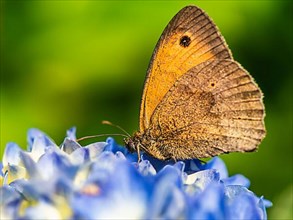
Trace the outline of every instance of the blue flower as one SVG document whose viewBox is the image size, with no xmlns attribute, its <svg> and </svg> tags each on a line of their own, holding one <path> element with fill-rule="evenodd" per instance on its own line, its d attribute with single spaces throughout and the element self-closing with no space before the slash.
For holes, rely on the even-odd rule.
<svg viewBox="0 0 293 220">
<path fill-rule="evenodd" d="M 14 143 L 8 143 L 3 156 L 1 178 L 2 185 L 0 189 L 1 199 L 1 219 L 154 219 L 266 219 L 266 208 L 272 205 L 270 201 L 258 197 L 248 189 L 250 182 L 247 178 L 239 174 L 229 177 L 227 169 L 224 163 L 220 158 L 216 157 L 205 163 L 198 160 L 172 161 L 161 161 L 144 154 L 131 153 L 125 148 L 117 144 L 111 137 L 104 142 L 98 142 L 82 147 L 76 140 L 75 127 L 67 131 L 67 136 L 59 147 L 54 141 L 42 132 L 36 129 L 28 130 L 28 150 L 24 151 Z M 143 159 L 138 163 L 138 156 Z"/>
</svg>

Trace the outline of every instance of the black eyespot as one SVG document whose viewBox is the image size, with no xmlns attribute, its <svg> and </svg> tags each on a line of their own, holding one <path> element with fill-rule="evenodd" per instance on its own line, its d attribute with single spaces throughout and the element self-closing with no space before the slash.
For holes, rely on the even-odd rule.
<svg viewBox="0 0 293 220">
<path fill-rule="evenodd" d="M 180 45 L 183 47 L 188 47 L 190 45 L 191 41 L 190 37 L 189 37 L 185 35 L 181 37 L 180 41 Z"/>
<path fill-rule="evenodd" d="M 215 85 L 215 83 L 211 83 L 211 86 L 214 87 Z"/>
</svg>

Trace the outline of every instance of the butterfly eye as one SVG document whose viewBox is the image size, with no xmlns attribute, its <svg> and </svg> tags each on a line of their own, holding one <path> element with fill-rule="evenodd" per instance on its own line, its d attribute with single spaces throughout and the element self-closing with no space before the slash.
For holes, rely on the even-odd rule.
<svg viewBox="0 0 293 220">
<path fill-rule="evenodd" d="M 191 41 L 190 37 L 185 35 L 181 37 L 180 41 L 180 45 L 183 47 L 188 47 L 190 45 Z"/>
</svg>

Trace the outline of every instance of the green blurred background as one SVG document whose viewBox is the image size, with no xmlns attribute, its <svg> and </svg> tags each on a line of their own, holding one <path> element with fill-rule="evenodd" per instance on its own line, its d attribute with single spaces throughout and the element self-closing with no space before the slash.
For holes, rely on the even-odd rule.
<svg viewBox="0 0 293 220">
<path fill-rule="evenodd" d="M 269 209 L 269 218 L 292 218 L 292 64 L 293 60 L 292 51 L 293 30 L 292 5 L 291 1 L 172 1 L 168 2 L 144 1 L 29 1 L 1 1 L 1 136 L 1 158 L 7 141 L 13 141 L 26 148 L 26 133 L 29 128 L 34 127 L 41 129 L 54 139 L 57 144 L 61 143 L 68 128 L 76 125 L 78 137 L 93 134 L 120 132 L 109 126 L 101 125 L 101 120 L 109 120 L 121 126 L 131 133 L 138 128 L 139 105 L 146 71 L 155 45 L 164 28 L 172 17 L 183 7 L 189 4 L 196 4 L 205 10 L 217 24 L 229 45 L 235 58 L 252 74 L 265 94 L 267 136 L 256 153 L 241 154 L 237 153 L 223 156 L 231 174 L 242 173 L 251 180 L 251 188 L 258 196 L 263 195 L 274 203 L 273 208 Z M 121 138 L 116 140 L 122 144 Z"/>
</svg>

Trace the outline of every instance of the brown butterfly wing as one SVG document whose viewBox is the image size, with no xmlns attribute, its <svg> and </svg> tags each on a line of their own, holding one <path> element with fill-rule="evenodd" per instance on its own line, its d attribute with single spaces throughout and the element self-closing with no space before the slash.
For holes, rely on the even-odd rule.
<svg viewBox="0 0 293 220">
<path fill-rule="evenodd" d="M 166 27 L 157 44 L 151 60 L 147 75 L 141 103 L 140 114 L 140 131 L 142 132 L 149 127 L 150 119 L 155 109 L 172 86 L 177 79 L 191 68 L 205 61 L 215 59 L 232 59 L 232 55 L 218 29 L 205 12 L 195 6 L 187 6 L 178 12 Z"/>
<path fill-rule="evenodd" d="M 149 128 L 145 133 L 143 141 L 147 151 L 154 156 L 161 159 L 174 158 L 180 159 L 193 158 L 199 158 L 213 156 L 227 152 L 237 152 L 254 151 L 265 136 L 264 117 L 264 106 L 262 100 L 262 93 L 250 75 L 236 61 L 228 60 L 216 60 L 205 62 L 191 69 L 180 78 L 173 86 L 156 109 L 151 119 Z M 150 142 L 150 140 L 155 140 L 155 142 Z"/>
</svg>

